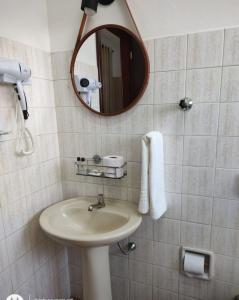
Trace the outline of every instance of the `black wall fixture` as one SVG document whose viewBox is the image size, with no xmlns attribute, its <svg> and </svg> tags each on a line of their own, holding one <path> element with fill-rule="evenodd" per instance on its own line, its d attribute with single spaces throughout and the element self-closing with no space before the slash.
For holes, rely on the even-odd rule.
<svg viewBox="0 0 239 300">
<path fill-rule="evenodd" d="M 82 0 L 81 8 L 85 13 L 86 14 L 90 16 L 94 15 L 97 11 L 98 4 L 98 0 Z"/>
<path fill-rule="evenodd" d="M 99 3 L 102 5 L 109 5 L 113 3 L 115 1 L 113 0 L 99 0 Z"/>
</svg>

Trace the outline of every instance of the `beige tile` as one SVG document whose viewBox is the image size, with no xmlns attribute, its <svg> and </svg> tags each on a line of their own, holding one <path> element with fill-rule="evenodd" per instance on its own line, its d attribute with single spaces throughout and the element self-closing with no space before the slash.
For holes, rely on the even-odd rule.
<svg viewBox="0 0 239 300">
<path fill-rule="evenodd" d="M 239 229 L 239 201 L 219 199 L 214 199 L 213 208 L 213 224 L 217 226 L 226 227 L 228 228 Z"/>
<path fill-rule="evenodd" d="M 142 97 L 141 98 L 140 97 L 139 104 L 153 104 L 154 102 L 154 89 L 155 73 L 150 73 L 150 75 L 148 85 Z"/>
<path fill-rule="evenodd" d="M 180 242 L 180 222 L 176 220 L 166 219 L 167 218 L 163 218 L 159 220 L 157 220 L 154 224 L 154 240 L 166 243 L 178 245 Z"/>
<path fill-rule="evenodd" d="M 188 49 L 187 68 L 197 68 L 222 66 L 223 43 L 224 35 L 224 30 L 219 30 L 217 31 L 206 32 L 191 34 L 188 37 Z"/>
<path fill-rule="evenodd" d="M 102 116 L 100 117 L 101 127 L 101 133 L 117 133 L 122 134 L 126 132 L 126 114 L 122 114 L 112 117 L 106 117 Z"/>
<path fill-rule="evenodd" d="M 181 222 L 181 243 L 184 247 L 185 246 L 202 249 L 210 249 L 211 230 L 211 226 L 194 223 L 185 222 Z"/>
<path fill-rule="evenodd" d="M 199 103 L 201 104 L 195 104 L 191 110 L 185 114 L 185 134 L 188 135 L 216 135 L 217 133 L 218 122 L 219 112 L 219 105 L 217 104 Z"/>
<path fill-rule="evenodd" d="M 153 257 L 153 241 L 148 240 L 140 238 L 141 239 L 137 238 L 134 237 L 133 240 L 136 244 L 136 250 L 130 254 L 130 258 L 135 259 L 133 260 L 138 260 L 143 262 L 152 263 Z"/>
<path fill-rule="evenodd" d="M 58 52 L 52 53 L 52 63 L 53 73 L 53 77 L 55 80 L 64 79 L 69 79 L 70 77 L 70 64 L 72 55 L 72 51 L 66 51 L 64 52 Z"/>
<path fill-rule="evenodd" d="M 185 96 L 185 88 L 186 72 L 184 71 L 171 71 L 169 72 L 159 72 L 155 73 L 154 92 L 154 104 L 176 103 L 180 101 L 180 99 L 184 98 Z"/>
<path fill-rule="evenodd" d="M 184 165 L 193 166 L 204 166 L 213 167 L 214 165 L 216 153 L 216 137 L 206 137 L 199 136 L 201 137 L 193 136 L 185 136 L 184 139 L 184 156 L 183 163 Z"/>
<path fill-rule="evenodd" d="M 190 98 L 195 102 L 218 102 L 220 98 L 221 71 L 221 68 L 206 68 L 204 69 L 198 69 L 188 70 L 187 73 L 186 96 Z"/>
<path fill-rule="evenodd" d="M 129 282 L 128 280 L 117 277 L 112 276 L 111 280 L 112 292 L 112 296 L 114 300 L 120 300 L 122 299 L 129 300 Z"/>
<path fill-rule="evenodd" d="M 179 220 L 181 217 L 181 194 L 171 193 L 166 193 L 167 206 L 167 210 L 164 216 L 167 218 Z"/>
<path fill-rule="evenodd" d="M 5 269 L 8 267 L 9 263 L 8 253 L 7 244 L 5 239 L 2 239 L 0 242 L 0 273 Z"/>
<path fill-rule="evenodd" d="M 155 65 L 155 61 L 154 63 L 155 57 L 155 40 L 153 39 L 148 40 L 144 41 L 144 44 L 146 48 L 147 52 L 149 56 L 150 66 L 150 72 L 154 72 L 155 68 L 154 69 Z"/>
<path fill-rule="evenodd" d="M 155 40 L 155 71 L 161 71 L 176 70 L 185 69 L 186 65 L 186 61 L 187 41 L 187 36 L 174 36 L 176 37 L 172 37 L 160 38 Z"/>
<path fill-rule="evenodd" d="M 223 64 L 226 65 L 234 65 L 239 64 L 239 56 L 238 52 L 239 38 L 239 28 L 231 28 L 225 30 L 225 42 L 224 55 L 224 59 Z"/>
<path fill-rule="evenodd" d="M 127 279 L 129 275 L 129 268 L 128 257 L 119 256 L 113 255 L 111 255 L 110 258 L 110 262 L 111 274 L 114 276 L 116 276 Z"/>
<path fill-rule="evenodd" d="M 33 253 L 29 252 L 13 263 L 11 267 L 11 275 L 13 287 L 14 291 L 15 290 L 21 287 L 24 282 L 33 275 L 34 270 L 33 269 L 33 263 L 32 254 Z"/>
<path fill-rule="evenodd" d="M 128 183 L 128 187 L 135 188 L 140 188 L 141 180 L 141 167 L 140 163 L 132 162 L 131 162 L 127 164 L 127 171 Z"/>
<path fill-rule="evenodd" d="M 163 300 L 161 299 L 168 300 L 178 300 L 178 296 L 177 294 L 166 290 L 155 288 L 153 288 L 153 300 Z"/>
<path fill-rule="evenodd" d="M 54 86 L 55 96 L 56 106 L 74 106 L 76 105 L 76 101 L 80 101 L 76 98 L 76 96 L 73 89 L 72 84 L 70 80 L 58 80 L 54 81 Z"/>
<path fill-rule="evenodd" d="M 180 294 L 191 297 L 195 297 L 196 299 L 205 300 L 207 299 L 208 283 L 207 281 L 199 280 L 191 278 L 181 275 L 180 278 L 179 290 Z"/>
<path fill-rule="evenodd" d="M 13 292 L 11 280 L 11 276 L 10 269 L 5 269 L 4 271 L 0 273 L 0 297 L 1 299 L 5 299 Z"/>
<path fill-rule="evenodd" d="M 137 230 L 133 235 L 133 237 L 141 238 L 146 239 L 153 240 L 153 228 L 154 222 L 150 216 L 145 216 L 144 214 L 143 219 L 143 220 L 141 224 Z"/>
<path fill-rule="evenodd" d="M 239 259 L 238 259 L 231 257 L 220 255 L 215 255 L 215 279 L 230 283 L 232 284 L 239 285 Z"/>
<path fill-rule="evenodd" d="M 164 136 L 163 139 L 164 145 L 164 149 L 165 163 L 168 164 L 173 164 L 180 165 L 182 164 L 183 154 L 183 137 L 181 136 Z"/>
<path fill-rule="evenodd" d="M 147 299 L 148 300 L 152 300 L 152 286 L 146 285 L 145 285 L 131 281 L 130 284 L 130 300 L 143 300 Z"/>
<path fill-rule="evenodd" d="M 184 114 L 179 110 L 178 105 L 170 104 L 165 104 L 163 105 L 156 105 L 155 104 L 153 113 L 154 121 L 154 130 L 158 130 L 162 133 L 168 135 L 182 135 L 184 131 Z"/>
<path fill-rule="evenodd" d="M 138 261 L 132 260 L 130 258 L 129 263 L 129 272 L 130 280 L 133 281 L 149 285 L 152 285 L 153 279 L 152 269 L 152 265 Z"/>
<path fill-rule="evenodd" d="M 106 135 L 102 135 L 102 152 L 103 156 L 114 155 L 116 155 L 123 156 L 125 160 L 126 159 L 127 147 L 126 140 L 126 136 L 124 135 L 112 134 L 108 134 Z"/>
<path fill-rule="evenodd" d="M 222 168 L 239 168 L 239 157 L 238 152 L 239 142 L 239 138 L 237 137 L 219 137 L 218 139 L 217 158 L 217 167 Z"/>
<path fill-rule="evenodd" d="M 234 298 L 235 296 L 239 294 L 239 287 L 230 284 L 215 280 L 215 281 L 210 282 L 210 283 L 208 286 L 208 300 L 210 299 L 225 300 L 230 300 Z"/>
<path fill-rule="evenodd" d="M 130 162 L 140 162 L 141 160 L 141 145 L 142 135 L 127 135 L 126 138 L 127 156 L 127 161 Z"/>
<path fill-rule="evenodd" d="M 205 196 L 212 196 L 213 192 L 214 168 L 198 167 L 183 167 L 183 186 L 182 190 L 184 194 L 189 194 Z"/>
<path fill-rule="evenodd" d="M 173 165 L 166 165 L 165 168 L 165 189 L 167 192 L 174 193 L 181 193 L 182 187 L 182 168 L 181 166 Z"/>
<path fill-rule="evenodd" d="M 165 289 L 170 291 L 177 292 L 178 292 L 178 281 L 179 275 L 178 271 L 161 267 L 158 267 L 154 265 L 153 268 L 153 286 L 156 287 Z"/>
<path fill-rule="evenodd" d="M 222 84 L 221 99 L 222 102 L 226 102 L 239 101 L 239 67 L 237 66 L 233 66 L 235 67 L 227 67 L 223 68 Z"/>
<path fill-rule="evenodd" d="M 150 105 L 137 105 L 128 112 L 125 114 L 126 122 L 126 129 L 128 134 L 145 134 L 149 131 L 153 129 L 153 121 L 152 117 L 153 113 L 153 107 Z"/>
<path fill-rule="evenodd" d="M 153 247 L 153 263 L 164 267 L 176 270 L 179 270 L 179 246 L 172 245 L 164 243 L 158 242 L 154 242 Z"/>
<path fill-rule="evenodd" d="M 239 121 L 237 117 L 239 113 L 239 103 L 230 103 L 226 104 L 224 103 L 220 105 L 220 111 L 219 130 L 219 135 L 228 136 L 238 136 L 239 134 Z"/>
<path fill-rule="evenodd" d="M 239 170 L 233 169 L 235 170 L 223 169 L 216 169 L 215 182 L 214 190 L 214 194 L 216 197 L 230 199 L 239 199 L 239 193 L 238 182 Z"/>
<path fill-rule="evenodd" d="M 213 199 L 208 197 L 197 196 L 187 195 L 183 195 L 182 198 L 182 220 L 185 221 L 199 223 L 207 224 L 211 224 L 212 216 Z"/>
<path fill-rule="evenodd" d="M 22 229 L 16 232 L 9 236 L 8 237 L 6 241 L 7 245 L 9 259 L 10 263 L 13 263 L 14 262 L 26 253 L 31 249 L 31 245 L 30 238 L 29 229 L 25 227 L 25 228 Z"/>
<path fill-rule="evenodd" d="M 239 231 L 237 230 L 228 229 L 219 227 L 213 227 L 212 234 L 212 248 L 215 253 L 237 257 L 239 258 Z"/>
</svg>

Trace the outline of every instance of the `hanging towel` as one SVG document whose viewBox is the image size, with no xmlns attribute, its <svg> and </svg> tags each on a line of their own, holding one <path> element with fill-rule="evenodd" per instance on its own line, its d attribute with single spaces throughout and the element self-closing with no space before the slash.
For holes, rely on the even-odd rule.
<svg viewBox="0 0 239 300">
<path fill-rule="evenodd" d="M 156 220 L 160 218 L 167 210 L 167 206 L 165 194 L 164 171 L 164 162 L 163 139 L 161 132 L 150 132 L 142 137 L 142 150 L 141 183 L 141 188 L 139 204 L 138 209 L 140 213 L 145 214 L 149 212 L 151 217 Z"/>
</svg>

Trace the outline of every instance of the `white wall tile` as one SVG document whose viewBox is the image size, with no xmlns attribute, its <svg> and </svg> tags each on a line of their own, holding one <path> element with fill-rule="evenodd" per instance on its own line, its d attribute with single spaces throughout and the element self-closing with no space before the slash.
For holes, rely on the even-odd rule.
<svg viewBox="0 0 239 300">
<path fill-rule="evenodd" d="M 155 73 L 154 90 L 154 104 L 175 103 L 179 102 L 181 99 L 185 97 L 185 88 L 186 72 L 184 71 L 172 71 L 168 72 L 159 72 Z"/>
<path fill-rule="evenodd" d="M 155 40 L 153 39 L 149 40 L 144 41 L 144 44 L 146 48 L 149 58 L 150 64 L 150 72 L 154 72 L 155 68 L 154 69 L 155 61 L 154 63 L 155 57 Z"/>
<path fill-rule="evenodd" d="M 179 275 L 178 271 L 161 267 L 157 267 L 155 264 L 153 267 L 153 286 L 156 287 L 161 288 L 175 292 L 179 291 L 178 290 L 178 281 Z"/>
<path fill-rule="evenodd" d="M 153 107 L 150 105 L 138 105 L 125 114 L 126 119 L 126 123 L 127 133 L 130 134 L 145 134 L 149 131 L 153 129 L 153 121 L 152 117 L 153 111 Z"/>
<path fill-rule="evenodd" d="M 239 229 L 239 201 L 235 200 L 214 199 L 213 208 L 213 224 L 217 226 L 230 228 Z"/>
<path fill-rule="evenodd" d="M 216 137 L 210 137 L 204 136 L 206 137 L 198 136 L 185 136 L 184 139 L 184 156 L 183 163 L 184 165 L 193 166 L 205 166 L 212 167 L 214 166 L 216 151 Z"/>
<path fill-rule="evenodd" d="M 205 300 L 207 299 L 208 283 L 207 281 L 200 280 L 196 280 L 192 278 L 191 278 L 181 275 L 180 278 L 180 283 L 179 290 L 180 294 L 191 297 L 195 297 L 196 299 Z M 187 299 L 190 300 L 191 300 L 191 298 Z"/>
<path fill-rule="evenodd" d="M 187 68 L 191 68 L 214 67 L 222 65 L 223 45 L 224 32 L 222 29 L 217 31 L 206 32 L 191 34 L 188 37 L 188 53 Z"/>
<path fill-rule="evenodd" d="M 168 300 L 178 300 L 178 295 L 175 293 L 173 293 L 169 291 L 161 289 L 153 288 L 153 300 L 159 300 L 163 299 Z"/>
<path fill-rule="evenodd" d="M 164 160 L 166 164 L 174 164 L 178 165 L 182 164 L 183 154 L 183 136 L 163 136 L 164 150 L 164 156 L 165 156 Z"/>
<path fill-rule="evenodd" d="M 221 76 L 221 68 L 205 68 L 203 69 L 198 69 L 188 70 L 187 73 L 186 96 L 190 98 L 195 102 L 218 102 L 220 98 Z"/>
<path fill-rule="evenodd" d="M 154 242 L 153 247 L 153 263 L 157 265 L 176 270 L 179 270 L 179 246 L 172 245 L 164 243 L 158 242 Z"/>
<path fill-rule="evenodd" d="M 113 299 L 118 300 L 124 299 L 127 300 L 129 299 L 129 280 L 125 279 L 124 279 L 117 277 L 112 276 L 111 284 L 112 288 L 112 295 Z M 77 292 L 77 296 L 83 297 L 84 296 L 78 293 Z"/>
<path fill-rule="evenodd" d="M 222 102 L 226 102 L 239 101 L 239 68 L 238 66 L 234 66 L 232 67 L 224 67 L 223 70 L 222 83 L 221 96 L 221 100 Z"/>
<path fill-rule="evenodd" d="M 176 70 L 185 69 L 186 65 L 186 61 L 187 41 L 187 36 L 174 36 L 176 37 L 172 37 L 160 38 L 155 40 L 155 71 L 161 71 Z"/>
<path fill-rule="evenodd" d="M 210 249 L 211 230 L 211 226 L 194 223 L 185 222 L 181 222 L 181 244 L 185 246 L 202 249 Z"/>
<path fill-rule="evenodd" d="M 163 218 L 159 220 L 157 220 L 154 224 L 154 240 L 159 241 L 166 243 L 178 245 L 180 242 L 180 222 L 176 220 L 166 219 L 167 218 Z"/>
<path fill-rule="evenodd" d="M 223 169 L 216 169 L 214 193 L 215 196 L 220 198 L 235 199 L 239 200 L 239 189 L 238 182 L 239 170 L 233 169 L 235 170 Z"/>
<path fill-rule="evenodd" d="M 153 280 L 152 265 L 138 261 L 132 260 L 130 258 L 129 263 L 129 275 L 131 280 L 137 282 L 149 285 L 152 285 Z"/>
<path fill-rule="evenodd" d="M 237 117 L 239 112 L 239 103 L 232 103 L 226 104 L 224 103 L 220 105 L 220 110 L 219 129 L 219 135 L 228 136 L 238 136 L 239 134 L 239 121 Z"/>
<path fill-rule="evenodd" d="M 238 52 L 239 38 L 239 28 L 231 28 L 225 30 L 225 40 L 224 59 L 224 65 L 234 65 L 239 64 L 239 56 Z"/>
<path fill-rule="evenodd" d="M 214 168 L 196 167 L 183 167 L 183 187 L 182 189 L 183 193 L 188 194 L 198 195 L 205 196 L 212 196 L 213 192 Z"/>
<path fill-rule="evenodd" d="M 181 193 L 182 189 L 182 168 L 181 166 L 173 165 L 166 165 L 165 168 L 165 189 L 167 192 L 174 193 Z"/>
<path fill-rule="evenodd" d="M 203 104 L 199 103 L 201 104 L 195 104 L 191 110 L 185 113 L 185 134 L 188 135 L 216 135 L 217 133 L 218 122 L 219 112 L 219 108 L 218 104 Z"/>
<path fill-rule="evenodd" d="M 213 199 L 208 197 L 197 196 L 187 195 L 182 195 L 182 220 L 190 222 L 200 223 L 207 224 L 211 224 L 212 216 Z"/>
<path fill-rule="evenodd" d="M 239 257 L 239 232 L 238 230 L 228 229 L 220 227 L 213 227 L 212 230 L 212 248 L 215 253 L 220 254 L 236 257 Z"/>
<path fill-rule="evenodd" d="M 236 294 L 237 296 L 239 292 L 239 287 L 221 281 L 217 281 L 215 280 L 208 285 L 208 299 L 228 300 L 230 300 L 234 298 Z"/>
<path fill-rule="evenodd" d="M 152 286 L 145 285 L 138 283 L 132 281 L 131 283 L 130 281 L 130 300 L 142 300 L 146 299 L 148 300 L 152 300 Z"/>
<path fill-rule="evenodd" d="M 238 152 L 239 142 L 239 138 L 237 137 L 219 137 L 218 139 L 217 152 L 217 164 L 216 162 L 217 167 L 222 168 L 239 168 L 239 159 Z"/>
<path fill-rule="evenodd" d="M 178 105 L 170 104 L 166 104 L 162 105 L 155 105 L 153 110 L 154 126 L 154 130 L 158 130 L 162 133 L 168 135 L 182 135 L 184 130 L 184 114 L 179 110 Z"/>
<path fill-rule="evenodd" d="M 226 282 L 233 283 L 231 284 L 239 285 L 239 259 L 238 259 L 231 257 L 220 255 L 215 255 L 215 279 L 220 280 Z"/>
</svg>

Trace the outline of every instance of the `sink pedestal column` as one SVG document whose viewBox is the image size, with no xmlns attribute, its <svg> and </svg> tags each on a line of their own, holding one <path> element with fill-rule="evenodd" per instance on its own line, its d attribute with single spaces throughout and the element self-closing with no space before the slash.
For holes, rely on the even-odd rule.
<svg viewBox="0 0 239 300">
<path fill-rule="evenodd" d="M 84 300 L 112 300 L 111 285 L 110 273 L 109 256 L 109 246 L 105 246 L 103 247 L 92 247 L 82 248 L 83 275 L 83 290 Z"/>
</svg>

